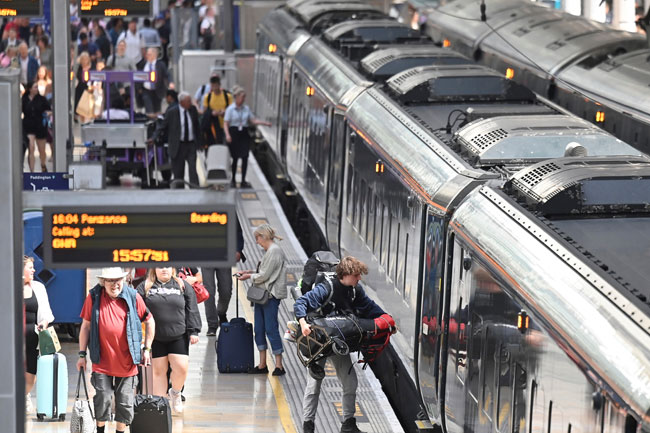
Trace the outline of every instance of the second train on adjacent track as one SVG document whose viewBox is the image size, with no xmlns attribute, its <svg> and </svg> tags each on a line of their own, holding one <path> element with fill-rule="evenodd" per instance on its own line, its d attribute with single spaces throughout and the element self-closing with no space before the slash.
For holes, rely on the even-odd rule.
<svg viewBox="0 0 650 433">
<path fill-rule="evenodd" d="M 539 97 L 525 87 L 454 52 L 436 47 L 416 31 L 387 18 L 383 13 L 357 1 L 293 0 L 273 11 L 261 22 L 258 34 L 254 104 L 257 115 L 273 124 L 260 130 L 280 170 L 300 196 L 328 245 L 338 255 L 354 255 L 369 264 L 370 274 L 363 281 L 371 296 L 396 318 L 400 329 L 389 347 L 371 366 L 406 431 L 483 432 L 650 432 L 650 272 L 647 263 L 650 247 L 650 160 L 624 142 Z"/>
</svg>

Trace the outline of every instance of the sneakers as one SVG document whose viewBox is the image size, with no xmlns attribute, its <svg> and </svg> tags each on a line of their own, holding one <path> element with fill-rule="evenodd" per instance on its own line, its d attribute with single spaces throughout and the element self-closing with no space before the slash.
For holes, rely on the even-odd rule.
<svg viewBox="0 0 650 433">
<path fill-rule="evenodd" d="M 240 187 L 245 189 L 248 188 L 252 188 L 252 186 L 249 182 L 245 181 L 242 181 L 240 185 Z"/>
<path fill-rule="evenodd" d="M 303 424 L 303 433 L 313 433 L 315 432 L 315 428 L 314 421 L 310 420 L 306 420 Z"/>
<path fill-rule="evenodd" d="M 183 412 L 183 404 L 180 392 L 174 391 L 171 387 L 168 392 L 169 401 L 173 411 L 178 414 L 184 413 Z"/>
<path fill-rule="evenodd" d="M 29 393 L 25 395 L 25 413 L 32 413 L 34 410 L 33 404 L 31 399 L 31 395 Z"/>
<path fill-rule="evenodd" d="M 216 336 L 216 328 L 208 328 L 207 333 L 206 331 L 206 336 Z"/>
<path fill-rule="evenodd" d="M 342 424 L 340 431 L 340 433 L 364 433 L 360 430 L 359 430 L 356 424 L 356 419 L 353 417 L 346 419 Z"/>
</svg>

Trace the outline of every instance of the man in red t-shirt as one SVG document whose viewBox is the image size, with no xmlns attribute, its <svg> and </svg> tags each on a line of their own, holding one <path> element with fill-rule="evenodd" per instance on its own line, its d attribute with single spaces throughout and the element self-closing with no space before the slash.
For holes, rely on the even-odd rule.
<svg viewBox="0 0 650 433">
<path fill-rule="evenodd" d="M 104 268 L 99 278 L 99 282 L 89 293 L 85 301 L 80 315 L 83 320 L 79 337 L 79 359 L 77 363 L 77 370 L 86 367 L 86 349 L 90 349 L 92 368 L 91 382 L 95 389 L 94 406 L 97 425 L 97 433 L 104 433 L 106 422 L 110 420 L 112 398 L 115 394 L 115 410 L 116 432 L 123 432 L 133 419 L 134 390 L 137 384 L 137 365 L 142 364 L 146 366 L 151 364 L 151 345 L 154 337 L 155 327 L 154 320 L 140 295 L 131 287 L 125 283 L 126 272 L 119 268 Z M 141 322 L 145 322 L 145 347 L 141 350 L 142 334 Z"/>
</svg>

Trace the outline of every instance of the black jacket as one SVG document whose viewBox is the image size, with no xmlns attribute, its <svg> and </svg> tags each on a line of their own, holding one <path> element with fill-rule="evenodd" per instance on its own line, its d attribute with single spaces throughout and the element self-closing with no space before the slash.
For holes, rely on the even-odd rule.
<svg viewBox="0 0 650 433">
<path fill-rule="evenodd" d="M 156 95 L 161 99 L 165 98 L 168 85 L 168 81 L 167 67 L 164 61 L 158 59 L 155 63 L 156 80 L 154 88 Z M 136 65 L 136 67 L 139 71 L 143 71 L 147 63 L 146 59 L 142 58 Z M 136 84 L 136 89 L 139 93 L 144 88 L 143 83 L 140 82 Z"/>
<path fill-rule="evenodd" d="M 179 110 L 179 106 L 175 105 L 167 110 L 164 116 L 163 121 L 156 130 L 151 138 L 155 141 L 162 134 L 166 131 L 169 147 L 169 155 L 172 159 L 176 157 L 180 148 L 181 136 L 182 130 Z M 198 112 L 195 106 L 192 105 L 188 110 L 191 119 L 194 136 L 194 145 L 198 148 L 202 147 L 202 142 L 200 129 Z"/>
<path fill-rule="evenodd" d="M 145 281 L 138 285 L 137 291 L 141 296 L 156 321 L 156 330 L 154 340 L 163 342 L 175 340 L 184 335 L 199 335 L 202 325 L 194 290 L 188 283 L 183 281 L 185 290 L 181 291 L 177 280 L 173 278 L 166 283 L 155 282 L 147 294 L 145 292 Z"/>
</svg>

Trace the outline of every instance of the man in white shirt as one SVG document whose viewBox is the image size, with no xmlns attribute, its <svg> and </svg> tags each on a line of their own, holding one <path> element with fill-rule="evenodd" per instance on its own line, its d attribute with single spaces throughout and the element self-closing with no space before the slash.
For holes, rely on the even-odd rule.
<svg viewBox="0 0 650 433">
<path fill-rule="evenodd" d="M 144 105 L 146 113 L 152 117 L 157 116 L 161 111 L 161 103 L 165 95 L 167 88 L 167 68 L 163 61 L 158 59 L 158 48 L 148 48 L 146 52 L 145 59 L 138 64 L 138 69 L 147 72 L 151 77 L 151 72 L 154 72 L 155 82 L 145 82 L 142 87 L 138 90 L 142 97 L 142 101 Z"/>
<path fill-rule="evenodd" d="M 125 53 L 126 57 L 130 58 L 134 63 L 138 63 L 142 58 L 142 44 L 139 33 L 137 31 L 137 18 L 133 18 L 128 25 L 128 29 L 124 32 L 118 37 L 118 43 L 123 39 L 126 43 L 126 51 Z"/>
<path fill-rule="evenodd" d="M 185 173 L 185 162 L 188 166 L 190 183 L 198 185 L 199 181 L 196 166 L 197 150 L 202 144 L 197 108 L 192 103 L 191 94 L 182 91 L 179 95 L 179 104 L 168 109 L 161 124 L 156 130 L 149 141 L 153 143 L 162 133 L 167 132 L 169 149 L 168 153 L 171 160 L 174 180 L 183 180 Z M 173 188 L 183 188 L 182 182 L 174 182 Z"/>
</svg>

